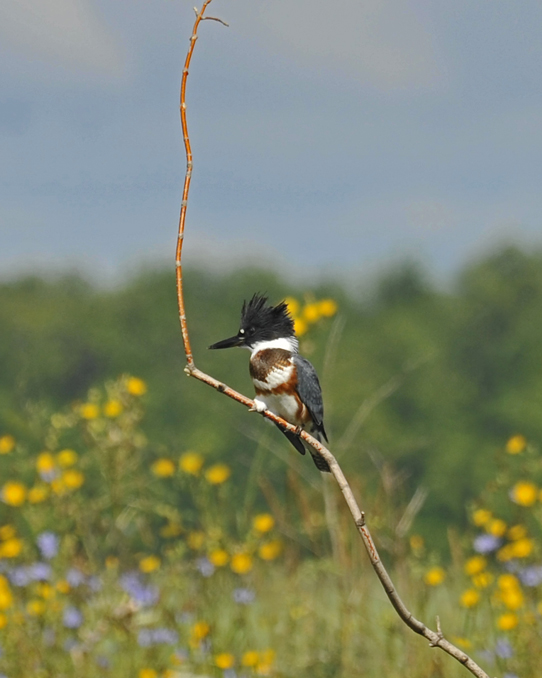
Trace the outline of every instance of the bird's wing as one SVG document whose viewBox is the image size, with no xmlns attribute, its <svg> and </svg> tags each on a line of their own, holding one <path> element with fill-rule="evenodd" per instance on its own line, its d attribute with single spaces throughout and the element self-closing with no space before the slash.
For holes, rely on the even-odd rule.
<svg viewBox="0 0 542 678">
<path fill-rule="evenodd" d="M 309 411 L 316 431 L 322 434 L 327 443 L 327 438 L 323 423 L 323 417 L 324 413 L 322 393 L 318 377 L 314 368 L 308 360 L 295 353 L 293 359 L 297 372 L 297 392 L 301 400 L 305 405 Z"/>
</svg>

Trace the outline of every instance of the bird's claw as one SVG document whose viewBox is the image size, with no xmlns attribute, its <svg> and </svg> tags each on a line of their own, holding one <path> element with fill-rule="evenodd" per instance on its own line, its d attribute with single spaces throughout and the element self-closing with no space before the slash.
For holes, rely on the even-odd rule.
<svg viewBox="0 0 542 678">
<path fill-rule="evenodd" d="M 256 399 L 255 399 L 252 406 L 250 407 L 248 411 L 251 412 L 255 412 L 262 413 L 267 409 L 265 403 Z"/>
</svg>

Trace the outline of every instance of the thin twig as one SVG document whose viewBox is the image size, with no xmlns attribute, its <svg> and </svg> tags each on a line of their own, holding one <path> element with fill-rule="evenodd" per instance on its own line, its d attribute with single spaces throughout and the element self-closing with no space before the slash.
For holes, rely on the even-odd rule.
<svg viewBox="0 0 542 678">
<path fill-rule="evenodd" d="M 403 602 L 381 560 L 365 520 L 365 516 L 358 506 L 351 489 L 334 455 L 318 441 L 303 430 L 299 435 L 328 462 L 331 471 L 342 493 L 367 552 L 371 563 L 391 603 L 404 623 L 416 633 L 426 638 L 432 647 L 438 647 L 456 659 L 478 678 L 490 678 L 468 655 L 444 638 L 438 620 L 436 632 L 428 628 L 420 621 L 414 617 Z M 186 373 L 249 408 L 253 407 L 254 401 L 233 389 L 196 368 L 189 340 L 184 301 L 181 259 L 188 195 L 192 171 L 192 156 L 186 118 L 186 85 L 188 70 L 197 38 L 197 33 L 200 22 L 204 19 L 205 10 L 212 0 L 206 0 L 203 5 L 201 11 L 197 12 L 182 76 L 180 102 L 181 123 L 186 152 L 187 166 L 182 199 L 176 255 L 176 273 L 179 314 L 183 341 L 187 362 Z M 266 409 L 262 414 L 285 430 L 299 434 L 298 429 Z M 392 381 L 385 385 L 383 391 L 393 390 L 396 384 Z"/>
</svg>

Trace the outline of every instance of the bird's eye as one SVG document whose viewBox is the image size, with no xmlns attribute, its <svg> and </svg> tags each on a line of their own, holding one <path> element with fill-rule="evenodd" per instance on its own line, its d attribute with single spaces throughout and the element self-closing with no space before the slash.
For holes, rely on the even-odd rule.
<svg viewBox="0 0 542 678">
<path fill-rule="evenodd" d="M 245 330 L 241 328 L 239 331 L 239 334 L 243 335 L 245 334 Z"/>
</svg>

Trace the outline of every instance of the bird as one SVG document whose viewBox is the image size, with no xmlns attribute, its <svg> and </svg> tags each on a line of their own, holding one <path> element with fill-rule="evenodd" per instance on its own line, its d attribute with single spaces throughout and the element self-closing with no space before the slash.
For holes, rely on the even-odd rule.
<svg viewBox="0 0 542 678">
<path fill-rule="evenodd" d="M 250 300 L 243 303 L 239 330 L 236 335 L 211 345 L 209 349 L 223 349 L 233 347 L 242 347 L 251 350 L 249 369 L 256 394 L 252 411 L 263 413 L 266 409 L 300 429 L 307 430 L 319 441 L 328 440 L 323 421 L 324 413 L 322 393 L 316 370 L 310 362 L 298 353 L 299 343 L 294 331 L 294 321 L 284 300 L 272 307 L 265 295 L 256 292 Z M 298 433 L 283 429 L 276 425 L 300 454 L 305 455 L 305 447 Z M 317 468 L 323 472 L 330 472 L 329 463 L 310 446 L 309 451 Z"/>
</svg>

